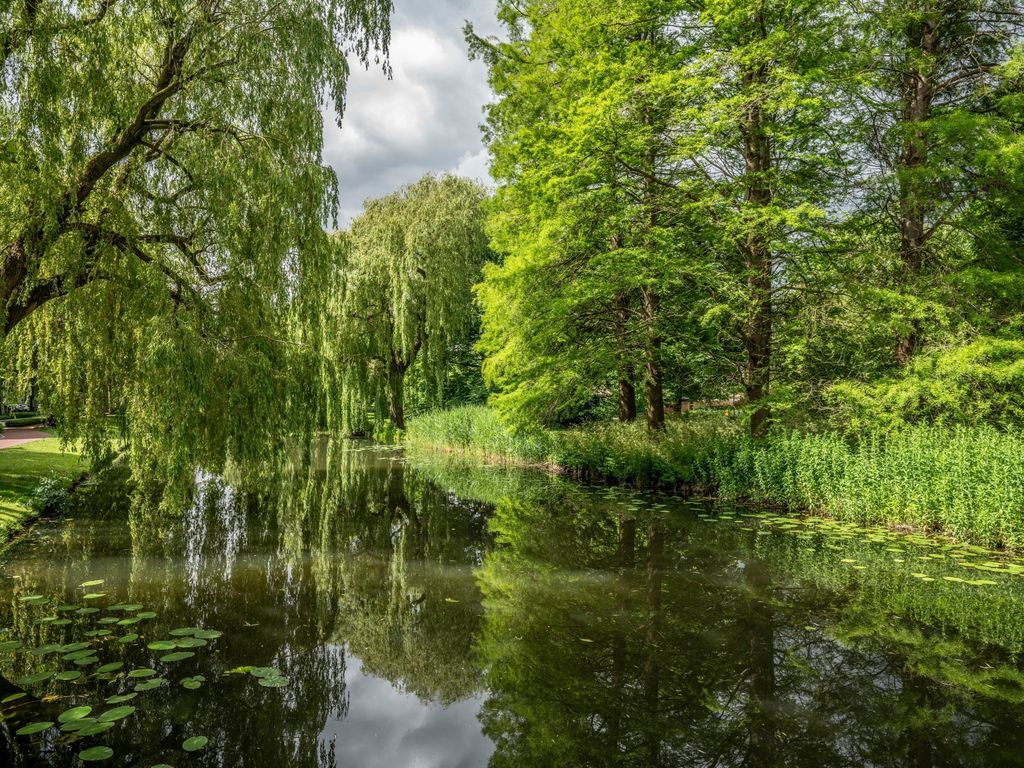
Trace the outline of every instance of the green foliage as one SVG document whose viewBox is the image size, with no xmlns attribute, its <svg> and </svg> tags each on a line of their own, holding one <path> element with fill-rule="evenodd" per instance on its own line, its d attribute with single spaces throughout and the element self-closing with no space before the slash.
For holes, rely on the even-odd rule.
<svg viewBox="0 0 1024 768">
<path fill-rule="evenodd" d="M 46 423 L 49 417 L 33 416 L 26 417 L 10 418 L 0 422 L 0 430 L 6 427 L 12 428 L 34 426 Z"/>
<path fill-rule="evenodd" d="M 121 2 L 42 1 L 0 4 L 0 76 L 4 93 L 0 122 L 0 364 L 5 381 L 18 386 L 37 380 L 41 399 L 58 417 L 67 438 L 84 438 L 84 450 L 95 459 L 107 453 L 106 414 L 124 413 L 134 470 L 173 490 L 190 485 L 197 465 L 220 469 L 227 458 L 252 459 L 279 445 L 279 428 L 259 415 L 288 403 L 310 415 L 300 432 L 319 421 L 328 387 L 319 374 L 322 310 L 331 289 L 331 256 L 323 226 L 336 212 L 336 177 L 322 162 L 323 112 L 329 102 L 342 107 L 350 62 L 368 62 L 387 49 L 391 0 L 265 0 Z"/>
<path fill-rule="evenodd" d="M 917 529 L 945 533 L 968 543 L 1024 549 L 1024 439 L 989 427 L 947 428 L 922 425 L 891 432 L 865 432 L 852 440 L 835 433 L 777 432 L 760 441 L 744 437 L 737 421 L 717 414 L 670 420 L 664 433 L 651 435 L 642 426 L 607 423 L 583 428 L 512 433 L 491 409 L 463 408 L 421 415 L 411 421 L 406 439 L 412 448 L 443 449 L 478 457 L 554 467 L 578 476 L 624 483 L 702 488 L 729 499 L 746 499 L 819 513 L 865 525 L 911 526 Z"/>
<path fill-rule="evenodd" d="M 31 515 L 33 494 L 43 480 L 55 475 L 59 478 L 65 488 L 86 469 L 86 465 L 76 451 L 63 451 L 60 440 L 50 438 L 33 442 L 21 446 L 0 450 L 0 547 Z"/>
<path fill-rule="evenodd" d="M 564 424 L 613 411 L 617 393 L 643 389 L 647 406 L 668 395 L 702 401 L 745 393 L 755 428 L 770 402 L 777 419 L 790 427 L 831 418 L 842 429 L 893 428 L 907 423 L 1021 425 L 1020 337 L 1024 274 L 1020 259 L 1024 179 L 1021 18 L 1009 0 L 936 4 L 883 0 L 856 7 L 849 3 L 638 0 L 602 2 L 499 2 L 505 39 L 468 36 L 474 53 L 486 60 L 497 99 L 489 108 L 486 132 L 497 188 L 488 229 L 503 262 L 487 268 L 482 286 L 484 374 L 495 392 L 491 402 L 516 426 Z"/>
<path fill-rule="evenodd" d="M 428 403 L 439 403 L 449 382 L 450 362 L 474 331 L 478 316 L 471 300 L 471 290 L 489 253 L 483 231 L 483 189 L 474 182 L 452 176 L 427 177 L 387 197 L 368 202 L 363 213 L 353 222 L 350 234 L 337 234 L 334 245 L 340 262 L 332 343 L 344 397 L 341 419 L 347 429 L 364 428 L 366 409 L 373 407 L 378 415 L 387 413 L 396 429 L 405 428 L 405 376 L 415 369 L 421 383 L 421 393 Z"/>
<path fill-rule="evenodd" d="M 57 476 L 50 476 L 42 480 L 33 492 L 30 501 L 30 508 L 37 514 L 45 514 L 52 515 L 62 513 L 66 505 L 69 494 L 66 481 L 62 478 Z"/>
</svg>

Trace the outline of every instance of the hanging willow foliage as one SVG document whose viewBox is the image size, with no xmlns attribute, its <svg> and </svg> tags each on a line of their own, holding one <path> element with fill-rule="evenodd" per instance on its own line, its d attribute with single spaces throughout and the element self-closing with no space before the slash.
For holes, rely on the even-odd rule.
<svg viewBox="0 0 1024 768">
<path fill-rule="evenodd" d="M 404 380 L 410 369 L 417 364 L 430 389 L 439 396 L 452 343 L 464 340 L 478 315 L 471 293 L 489 253 L 484 227 L 483 187 L 466 179 L 448 175 L 440 177 L 429 176 L 386 197 L 368 202 L 363 213 L 354 221 L 350 234 L 339 234 L 335 243 L 344 265 L 336 313 L 337 357 L 345 399 L 343 422 L 348 429 L 364 428 L 367 408 L 373 407 L 378 414 L 387 413 L 394 427 L 404 429 Z"/>
<path fill-rule="evenodd" d="M 319 383 L 288 372 L 318 373 L 323 330 L 314 322 L 332 287 L 333 254 L 321 227 L 335 216 L 337 178 L 322 162 L 322 109 L 343 104 L 350 58 L 366 64 L 387 58 L 390 0 L 27 0 L 0 3 L 0 329 L 0 375 L 22 386 L 32 377 L 69 438 L 84 438 L 94 458 L 106 450 L 108 413 L 122 414 L 136 474 L 153 469 L 164 480 L 188 480 L 196 464 L 216 469 L 228 458 L 259 458 L 294 409 L 319 419 Z"/>
</svg>

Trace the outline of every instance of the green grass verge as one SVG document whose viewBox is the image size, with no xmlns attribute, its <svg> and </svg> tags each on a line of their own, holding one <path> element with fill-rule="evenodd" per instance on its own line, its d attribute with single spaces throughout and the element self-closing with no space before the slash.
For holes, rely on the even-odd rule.
<svg viewBox="0 0 1024 768">
<path fill-rule="evenodd" d="M 0 449 L 0 546 L 34 514 L 30 504 L 32 495 L 43 478 L 54 476 L 69 484 L 86 469 L 85 461 L 78 454 L 61 451 L 61 441 L 53 437 L 10 448 Z"/>
<path fill-rule="evenodd" d="M 780 433 L 761 441 L 751 441 L 726 419 L 715 415 L 673 420 L 663 435 L 650 436 L 642 425 L 598 424 L 572 429 L 516 435 L 505 428 L 494 412 L 484 408 L 463 408 L 421 415 L 410 422 L 406 441 L 412 447 L 449 450 L 478 458 L 500 457 L 512 463 L 554 466 L 576 475 L 622 483 L 697 487 L 729 499 L 745 499 L 824 514 L 865 525 L 907 526 L 919 530 L 946 534 L 974 544 L 1024 550 L 1024 437 L 987 428 L 908 427 L 901 431 L 884 434 L 866 434 L 853 441 L 836 434 Z"/>
</svg>

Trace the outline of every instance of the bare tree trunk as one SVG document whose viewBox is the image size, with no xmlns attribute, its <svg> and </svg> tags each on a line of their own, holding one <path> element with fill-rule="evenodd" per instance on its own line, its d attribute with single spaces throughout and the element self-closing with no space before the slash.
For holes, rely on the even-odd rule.
<svg viewBox="0 0 1024 768">
<path fill-rule="evenodd" d="M 767 235 L 755 224 L 740 244 L 744 255 L 750 303 L 744 337 L 746 356 L 745 388 L 748 402 L 756 408 L 751 418 L 750 431 L 752 436 L 761 437 L 767 432 L 771 411 L 765 401 L 769 393 L 773 323 L 773 256 Z M 773 167 L 771 144 L 767 129 L 768 117 L 758 96 L 746 108 L 742 124 L 743 148 L 746 170 L 746 204 L 755 208 L 769 207 L 773 201 L 773 194 L 768 177 Z M 744 82 L 749 89 L 757 89 L 767 78 L 767 70 L 763 66 L 745 71 Z"/>
<path fill-rule="evenodd" d="M 924 185 L 919 173 L 928 161 L 928 144 L 923 126 L 930 118 L 937 84 L 909 60 L 902 76 L 902 119 L 904 131 L 903 143 L 898 167 L 900 222 L 900 253 L 906 279 L 911 282 L 920 276 L 924 266 L 927 236 L 926 225 L 927 202 Z M 938 44 L 939 24 L 936 19 L 913 22 L 907 32 L 908 59 L 930 61 L 934 55 Z M 897 363 L 902 366 L 908 364 L 919 344 L 921 330 L 919 322 L 914 321 L 911 328 L 897 342 L 895 354 Z"/>
</svg>

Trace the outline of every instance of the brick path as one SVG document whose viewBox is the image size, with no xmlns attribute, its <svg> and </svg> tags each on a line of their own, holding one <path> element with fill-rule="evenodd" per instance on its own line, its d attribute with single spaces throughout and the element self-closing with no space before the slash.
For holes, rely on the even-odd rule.
<svg viewBox="0 0 1024 768">
<path fill-rule="evenodd" d="M 0 435 L 0 449 L 4 449 L 14 447 L 50 437 L 50 435 L 38 427 L 30 427 L 26 428 L 9 428 L 3 431 Z"/>
</svg>

